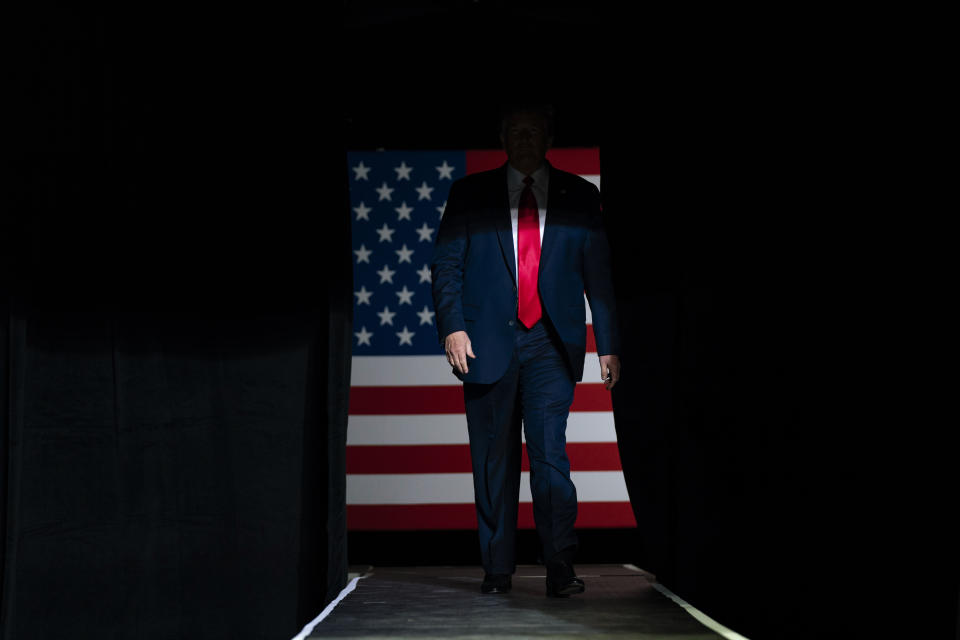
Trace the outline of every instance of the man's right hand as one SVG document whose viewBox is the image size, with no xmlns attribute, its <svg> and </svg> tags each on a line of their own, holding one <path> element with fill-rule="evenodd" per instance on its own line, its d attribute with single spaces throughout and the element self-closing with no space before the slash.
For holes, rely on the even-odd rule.
<svg viewBox="0 0 960 640">
<path fill-rule="evenodd" d="M 470 339 L 465 331 L 456 331 L 446 336 L 445 341 L 445 349 L 448 362 L 456 371 L 462 374 L 468 373 L 467 357 L 476 358 L 472 350 Z"/>
</svg>

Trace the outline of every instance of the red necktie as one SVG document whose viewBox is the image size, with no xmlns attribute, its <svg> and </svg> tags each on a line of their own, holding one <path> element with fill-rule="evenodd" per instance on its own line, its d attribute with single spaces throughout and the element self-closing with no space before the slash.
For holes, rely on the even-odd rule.
<svg viewBox="0 0 960 640">
<path fill-rule="evenodd" d="M 518 318 L 525 327 L 530 328 L 541 318 L 542 313 L 538 290 L 538 274 L 540 254 L 540 236 L 538 208 L 531 186 L 534 181 L 532 177 L 528 176 L 524 178 L 525 186 L 520 197 L 518 211 Z"/>
</svg>

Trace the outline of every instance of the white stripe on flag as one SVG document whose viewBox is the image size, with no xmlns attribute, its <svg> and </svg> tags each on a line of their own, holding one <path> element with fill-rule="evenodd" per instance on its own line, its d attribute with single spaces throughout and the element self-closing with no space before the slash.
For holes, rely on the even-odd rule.
<svg viewBox="0 0 960 640">
<path fill-rule="evenodd" d="M 430 445 L 469 444 L 466 418 L 465 414 L 435 414 L 431 415 L 351 415 L 348 419 L 347 445 Z M 613 412 L 570 412 L 568 419 L 566 433 L 567 442 L 617 442 Z"/>
<path fill-rule="evenodd" d="M 474 503 L 473 477 L 471 473 L 453 473 L 446 474 L 348 474 L 346 480 L 346 503 L 353 505 Z M 571 479 L 575 485 L 579 502 L 629 501 L 622 471 L 571 471 Z M 532 502 L 529 484 L 529 472 L 522 472 L 520 486 L 520 502 Z"/>
<path fill-rule="evenodd" d="M 351 386 L 357 387 L 378 386 L 414 386 L 463 385 L 453 374 L 444 355 L 408 356 L 360 356 L 356 355 L 352 357 L 351 374 Z M 595 351 L 585 356 L 583 382 L 597 382 L 601 381 L 599 361 Z"/>
</svg>

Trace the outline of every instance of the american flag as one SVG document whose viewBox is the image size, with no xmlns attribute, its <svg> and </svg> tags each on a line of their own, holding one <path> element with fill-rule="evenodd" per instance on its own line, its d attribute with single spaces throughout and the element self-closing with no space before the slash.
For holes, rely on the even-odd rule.
<svg viewBox="0 0 960 640">
<path fill-rule="evenodd" d="M 348 153 L 352 228 L 354 303 L 352 367 L 347 443 L 347 501 L 349 530 L 472 529 L 477 526 L 462 385 L 452 374 L 439 342 L 432 303 L 430 264 L 437 232 L 451 183 L 464 175 L 498 167 L 507 160 L 503 151 L 397 151 Z M 588 326 L 584 381 L 577 385 L 567 427 L 568 454 L 579 501 L 577 527 L 635 527 L 620 464 L 610 398 L 602 384 L 592 329 Z M 547 157 L 555 167 L 576 173 L 600 186 L 598 149 L 551 149 Z M 519 527 L 534 528 L 529 481 L 529 465 L 524 447 Z M 588 305 L 586 323 L 592 322 Z"/>
</svg>

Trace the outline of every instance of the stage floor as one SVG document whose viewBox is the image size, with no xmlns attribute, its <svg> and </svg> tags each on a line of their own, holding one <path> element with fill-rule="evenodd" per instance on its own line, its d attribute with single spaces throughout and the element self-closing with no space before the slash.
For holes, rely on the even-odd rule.
<svg viewBox="0 0 960 640">
<path fill-rule="evenodd" d="M 479 591 L 483 571 L 476 567 L 402 567 L 350 569 L 363 572 L 353 591 L 346 595 L 309 633 L 308 638 L 413 638 L 619 638 L 690 640 L 715 640 L 719 638 L 743 638 L 721 628 L 722 636 L 700 622 L 665 590 L 658 587 L 652 574 L 625 565 L 577 565 L 577 573 L 586 583 L 585 593 L 567 598 L 546 598 L 544 582 L 545 572 L 543 566 L 518 566 L 511 593 L 504 595 L 483 595 Z"/>
</svg>

